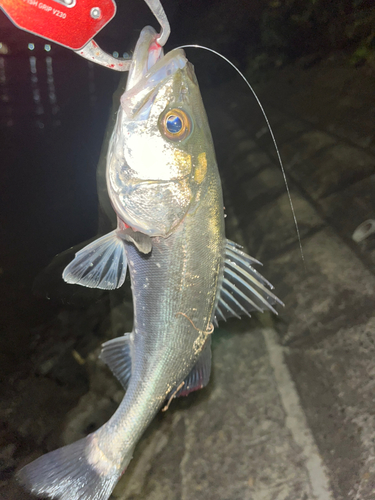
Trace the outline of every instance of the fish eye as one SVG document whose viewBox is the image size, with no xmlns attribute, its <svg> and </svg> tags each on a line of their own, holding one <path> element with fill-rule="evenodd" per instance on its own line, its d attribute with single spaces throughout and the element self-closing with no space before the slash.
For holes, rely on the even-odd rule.
<svg viewBox="0 0 375 500">
<path fill-rule="evenodd" d="M 178 134 L 181 130 L 183 126 L 182 120 L 177 116 L 173 115 L 169 115 L 166 120 L 166 127 L 168 131 L 172 134 Z"/>
<path fill-rule="evenodd" d="M 161 116 L 161 131 L 168 139 L 173 140 L 177 140 L 179 141 L 184 139 L 190 135 L 192 129 L 191 122 L 190 118 L 186 112 L 177 108 L 173 108 L 175 109 L 168 110 L 165 114 Z"/>
</svg>

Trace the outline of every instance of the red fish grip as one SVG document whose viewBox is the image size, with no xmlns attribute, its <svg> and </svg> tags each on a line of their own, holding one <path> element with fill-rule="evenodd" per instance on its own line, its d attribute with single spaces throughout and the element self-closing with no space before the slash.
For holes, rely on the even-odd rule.
<svg viewBox="0 0 375 500">
<path fill-rule="evenodd" d="M 14 24 L 24 30 L 47 39 L 74 50 L 79 50 L 84 46 L 113 18 L 116 12 L 116 3 L 112 0 L 0 0 L 0 6 Z"/>
</svg>

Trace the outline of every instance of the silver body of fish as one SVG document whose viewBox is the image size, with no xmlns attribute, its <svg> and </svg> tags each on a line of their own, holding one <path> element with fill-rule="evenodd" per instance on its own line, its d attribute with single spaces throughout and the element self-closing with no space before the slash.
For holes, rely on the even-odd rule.
<svg viewBox="0 0 375 500">
<path fill-rule="evenodd" d="M 208 383 L 211 363 L 211 334 L 218 321 L 254 310 L 273 309 L 272 305 L 280 301 L 271 293 L 269 283 L 252 267 L 256 261 L 241 251 L 238 245 L 225 239 L 222 191 L 210 130 L 193 68 L 181 50 L 177 49 L 164 56 L 155 41 L 157 33 L 151 28 L 144 28 L 136 48 L 126 90 L 123 96 L 107 157 L 107 183 L 110 199 L 118 217 L 118 229 L 82 249 L 64 272 L 64 280 L 86 286 L 112 289 L 123 285 L 127 266 L 130 272 L 134 306 L 134 326 L 132 332 L 104 344 L 101 357 L 110 367 L 126 389 L 124 399 L 110 421 L 84 439 L 44 455 L 21 470 L 18 478 L 35 494 L 66 500 L 106 500 L 130 461 L 135 447 L 145 429 L 166 400 L 200 389 Z"/>
</svg>

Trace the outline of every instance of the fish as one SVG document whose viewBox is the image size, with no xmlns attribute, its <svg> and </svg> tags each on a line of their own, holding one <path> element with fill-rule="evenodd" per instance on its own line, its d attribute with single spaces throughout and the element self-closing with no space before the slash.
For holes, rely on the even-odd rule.
<svg viewBox="0 0 375 500">
<path fill-rule="evenodd" d="M 65 281 L 89 287 L 110 290 L 122 286 L 129 268 L 134 308 L 134 324 L 131 332 L 104 343 L 100 356 L 125 388 L 125 395 L 117 410 L 106 423 L 83 439 L 43 455 L 19 471 L 18 480 L 35 495 L 64 500 L 107 500 L 131 460 L 136 444 L 158 411 L 166 408 L 174 397 L 185 396 L 206 386 L 209 382 L 211 367 L 211 340 L 213 332 L 219 321 L 256 311 L 270 310 L 277 313 L 274 306 L 282 303 L 271 291 L 273 287 L 253 266 L 260 263 L 245 253 L 241 246 L 225 238 L 224 209 L 221 182 L 208 120 L 193 67 L 182 49 L 175 49 L 165 54 L 157 42 L 157 33 L 152 27 L 146 27 L 142 31 L 136 46 L 125 91 L 122 95 L 116 122 L 108 148 L 106 179 L 109 197 L 117 218 L 116 229 L 94 241 L 79 251 L 63 273 Z"/>
</svg>

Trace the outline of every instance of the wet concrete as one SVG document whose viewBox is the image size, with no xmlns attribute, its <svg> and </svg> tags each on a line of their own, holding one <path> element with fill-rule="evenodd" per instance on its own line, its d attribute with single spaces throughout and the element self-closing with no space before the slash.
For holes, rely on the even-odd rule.
<svg viewBox="0 0 375 500">
<path fill-rule="evenodd" d="M 373 386 L 374 358 L 374 294 L 373 239 L 356 245 L 351 238 L 353 231 L 363 221 L 375 216 L 373 181 L 375 166 L 374 146 L 375 142 L 374 126 L 365 119 L 369 110 L 375 110 L 373 77 L 363 68 L 349 69 L 338 56 L 305 71 L 295 66 L 281 72 L 274 80 L 260 87 L 259 91 L 264 107 L 276 121 L 274 129 L 284 163 L 300 231 L 303 254 L 302 258 L 287 195 L 274 187 L 280 184 L 281 175 L 274 150 L 270 149 L 269 164 L 263 160 L 261 169 L 248 165 L 248 157 L 243 155 L 227 156 L 233 165 L 234 175 L 225 170 L 227 194 L 250 253 L 265 263 L 265 273 L 287 305 L 274 324 L 284 351 L 284 357 L 297 389 L 301 404 L 328 474 L 333 499 L 375 499 L 374 444 L 375 439 Z M 242 106 L 236 117 L 220 114 L 228 132 L 224 148 L 237 137 L 250 149 L 252 160 L 271 146 L 260 125 L 251 143 L 247 143 L 241 132 L 250 128 Z M 275 196 L 270 200 L 263 195 L 265 183 Z M 236 185 L 237 171 L 241 171 L 241 186 Z M 227 104 L 237 110 L 232 95 Z M 236 90 L 236 99 L 245 97 L 241 90 Z M 248 194 L 254 188 L 260 195 Z M 218 111 L 215 123 L 220 119 Z"/>
<path fill-rule="evenodd" d="M 374 216 L 373 180 L 375 161 L 374 130 L 370 116 L 375 107 L 373 76 L 363 68 L 351 68 L 337 58 L 306 69 L 298 65 L 286 69 L 259 88 L 284 159 L 301 236 L 304 258 L 302 262 L 298 239 L 282 177 L 265 126 L 244 85 L 236 79 L 204 92 L 223 178 L 228 237 L 244 244 L 249 253 L 264 262 L 264 272 L 286 305 L 275 320 L 268 315 L 226 323 L 213 336 L 213 374 L 207 389 L 173 402 L 168 412 L 158 414 L 136 449 L 134 459 L 112 495 L 119 500 L 274 500 L 370 500 L 375 498 L 374 345 L 374 240 L 358 245 L 351 241 L 352 230 L 362 221 Z M 9 151 L 7 186 L 17 179 L 10 166 L 21 163 L 26 180 L 30 154 L 36 169 L 41 155 L 49 160 L 38 179 L 40 190 L 22 188 L 24 207 L 14 206 L 12 190 L 7 191 L 1 274 L 4 332 L 1 338 L 2 395 L 0 402 L 0 499 L 25 500 L 32 498 L 15 484 L 13 472 L 39 455 L 88 434 L 109 418 L 122 398 L 122 388 L 98 359 L 101 342 L 131 329 L 132 313 L 128 282 L 118 296 L 103 294 L 81 296 L 48 282 L 51 301 L 32 297 L 32 281 L 56 252 L 94 235 L 96 228 L 96 190 L 82 190 L 88 178 L 94 187 L 95 170 L 114 84 L 99 69 L 95 69 L 104 96 L 91 119 L 86 119 L 83 101 L 65 102 L 59 124 L 46 133 L 35 127 L 25 152 L 16 131 L 27 130 L 34 119 L 39 119 L 32 109 L 20 116 L 26 121 L 19 130 L 3 123 Z M 81 117 L 74 130 L 59 132 L 60 125 L 67 128 L 74 109 Z M 87 175 L 72 178 L 82 159 Z M 39 208 L 50 200 L 51 213 L 47 215 Z M 90 155 L 76 156 L 85 143 Z M 68 181 L 64 175 L 64 165 L 70 160 Z M 84 221 L 79 226 L 70 223 L 71 218 Z M 67 136 L 73 141 L 64 153 Z M 24 224 L 25 232 L 11 230 Z M 75 93 L 82 95 L 77 78 Z M 51 164 L 55 167 L 53 179 L 49 176 Z"/>
</svg>

